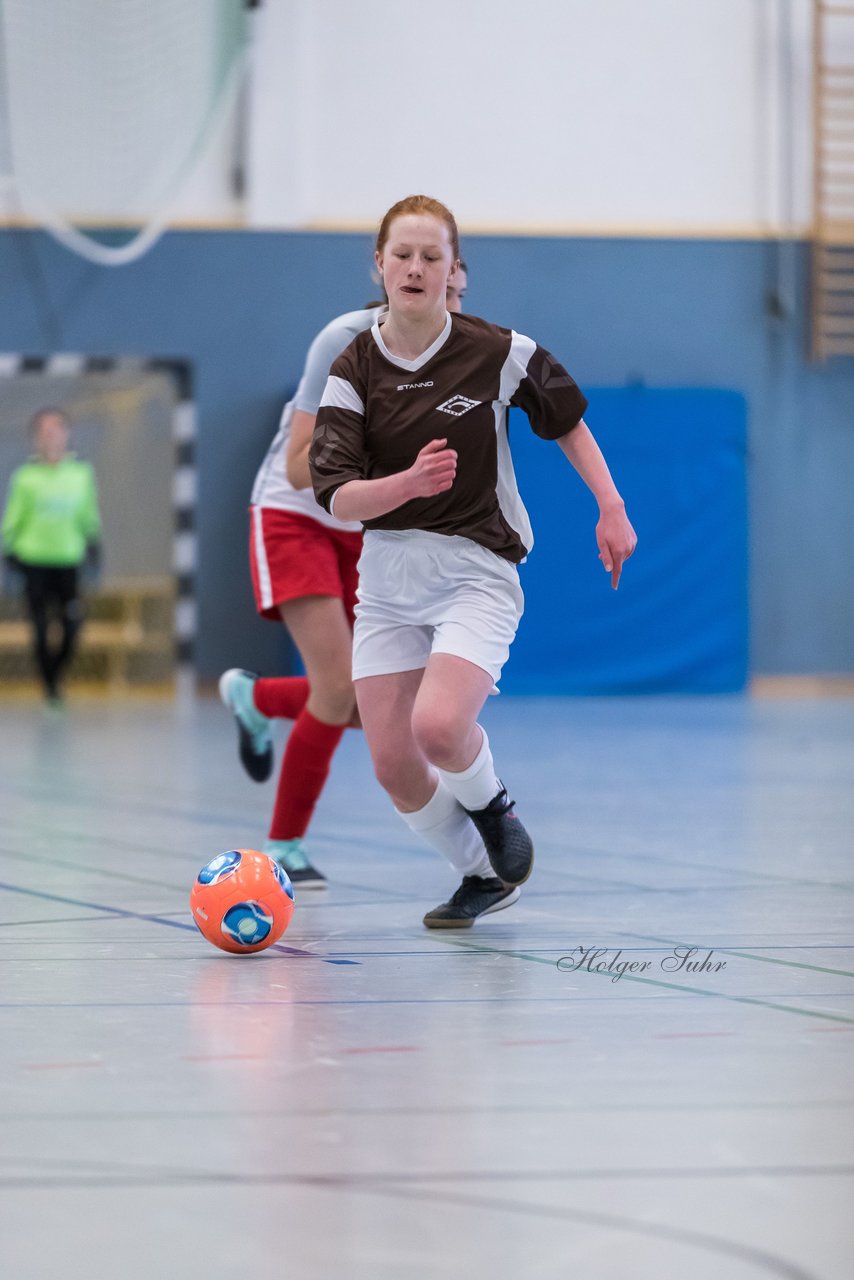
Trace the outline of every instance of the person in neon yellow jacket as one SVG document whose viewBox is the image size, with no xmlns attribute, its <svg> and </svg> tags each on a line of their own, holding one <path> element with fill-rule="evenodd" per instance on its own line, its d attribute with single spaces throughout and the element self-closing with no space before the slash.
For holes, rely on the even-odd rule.
<svg viewBox="0 0 854 1280">
<path fill-rule="evenodd" d="M 2 521 L 2 542 L 6 563 L 23 575 L 27 602 L 33 626 L 34 654 L 47 697 L 52 703 L 61 699 L 61 677 L 73 657 L 83 617 L 78 581 L 80 565 L 97 561 L 101 526 L 93 467 L 68 452 L 70 425 L 64 411 L 44 407 L 33 416 L 29 426 L 36 452 L 30 460 L 12 473 Z M 52 612 L 58 614 L 62 633 L 58 645 L 51 645 L 50 624 Z"/>
</svg>

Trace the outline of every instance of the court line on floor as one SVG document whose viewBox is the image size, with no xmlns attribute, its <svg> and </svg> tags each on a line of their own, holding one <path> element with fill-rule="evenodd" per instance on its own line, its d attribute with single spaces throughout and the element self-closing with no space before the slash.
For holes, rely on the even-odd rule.
<svg viewBox="0 0 854 1280">
<path fill-rule="evenodd" d="M 455 1192 L 445 1194 L 422 1188 L 409 1188 L 398 1185 L 375 1188 L 358 1187 L 354 1190 L 370 1191 L 411 1201 L 439 1203 L 455 1208 L 466 1207 L 494 1211 L 503 1218 L 508 1212 L 516 1215 L 603 1228 L 607 1232 L 619 1231 L 698 1248 L 707 1254 L 723 1255 L 753 1264 L 783 1280 L 818 1280 L 817 1276 L 758 1247 L 724 1239 L 688 1228 L 672 1226 L 624 1216 L 506 1199 Z"/>
<path fill-rule="evenodd" d="M 648 885 L 625 879 L 602 879 L 552 867 L 547 869 L 550 874 L 570 883 L 599 884 L 592 892 L 672 893 L 677 894 L 710 891 L 743 891 L 752 887 L 805 887 L 839 889 L 854 893 L 854 881 L 828 881 L 763 872 L 737 865 L 723 867 L 705 862 L 692 861 L 687 865 L 692 868 L 746 876 L 758 882 L 755 886 L 716 884 L 709 886 L 671 885 Z M 172 818 L 184 818 L 196 825 L 213 824 L 229 827 L 254 821 L 253 816 L 213 814 L 209 811 L 191 810 L 122 801 L 112 807 L 124 809 L 135 806 L 140 812 L 160 814 Z M 644 863 L 676 868 L 684 873 L 686 864 L 660 855 L 638 851 L 626 853 L 583 845 L 554 847 L 563 856 L 578 856 Z M 394 856 L 412 856 L 414 851 L 405 849 L 394 838 L 387 844 L 373 835 L 346 834 L 317 830 L 316 837 L 319 844 L 325 841 L 332 845 L 367 848 Z M 112 837 L 58 828 L 55 832 L 48 829 L 44 833 L 50 838 L 70 838 L 85 843 L 97 842 L 122 847 L 139 855 L 154 855 L 163 851 Z M 421 850 L 417 850 L 426 859 L 431 855 Z"/>
<path fill-rule="evenodd" d="M 425 1117 L 480 1114 L 487 1115 L 517 1114 L 532 1115 L 603 1113 L 628 1113 L 752 1111 L 848 1110 L 854 1108 L 853 1099 L 765 1100 L 717 1102 L 696 1101 L 677 1103 L 572 1103 L 552 1102 L 540 1105 L 503 1103 L 493 1105 L 473 1103 L 463 1105 L 355 1107 L 321 1107 L 301 1106 L 284 1110 L 187 1110 L 75 1112 L 28 1112 L 0 1113 L 0 1124 L 11 1124 L 40 1122 L 55 1125 L 70 1123 L 149 1123 L 154 1120 L 169 1120 L 208 1123 L 212 1120 L 278 1120 L 299 1123 L 305 1119 L 344 1118 Z"/>
<path fill-rule="evenodd" d="M 737 866 L 723 868 L 706 863 L 690 862 L 689 867 L 751 877 L 757 883 L 740 884 L 714 883 L 710 885 L 651 885 L 633 880 L 604 878 L 551 867 L 546 868 L 548 873 L 573 886 L 575 892 L 598 894 L 630 893 L 684 895 L 709 892 L 742 892 L 774 887 L 842 888 L 854 892 L 854 882 L 831 882 L 782 876 L 778 873 L 765 873 Z M 127 841 L 117 837 L 81 832 L 69 832 L 66 827 L 54 831 L 44 828 L 43 833 L 48 839 L 72 839 L 84 844 L 101 843 L 121 847 L 138 856 L 151 856 L 160 853 L 175 859 L 175 852 Z M 637 852 L 626 854 L 583 846 L 561 846 L 561 854 L 647 863 L 679 868 L 684 874 L 685 864 L 657 855 Z M 412 856 L 413 851 L 404 849 L 395 841 L 386 846 L 375 837 L 320 833 L 317 841 L 350 847 L 366 847 L 393 856 Z M 128 876 L 116 871 L 81 867 L 82 870 L 173 888 L 177 886 L 163 882 Z M 78 868 L 73 864 L 42 857 L 35 859 L 50 865 Z M 238 819 L 217 815 L 223 825 L 233 826 Z M 209 821 L 209 815 L 195 812 L 191 815 L 194 821 Z M 341 886 L 359 890 L 363 885 L 340 881 Z M 28 859 L 27 853 L 10 853 L 14 857 Z M 545 891 L 539 895 L 528 893 L 527 897 L 550 897 Z M 379 886 L 373 886 L 372 892 L 386 894 Z M 418 849 L 426 861 L 430 855 Z"/>
<path fill-rule="evenodd" d="M 89 866 L 76 862 L 37 854 L 12 851 L 6 847 L 0 850 L 4 857 L 31 864 L 39 864 L 73 872 L 81 872 L 91 875 L 121 880 L 125 882 L 157 887 L 177 891 L 183 891 L 184 885 L 136 875 L 111 868 Z"/>
<path fill-rule="evenodd" d="M 541 841 L 540 846 L 547 856 L 551 853 L 562 858 L 578 856 L 655 864 L 677 869 L 684 875 L 686 868 L 715 872 L 719 874 L 751 877 L 757 884 L 731 886 L 736 889 L 771 887 L 796 887 L 841 888 L 854 892 L 854 881 L 829 882 L 802 877 L 792 877 L 779 873 L 762 872 L 736 864 L 723 866 L 696 861 L 682 862 L 659 855 L 641 852 L 622 853 L 618 851 L 599 849 L 586 845 L 558 844 L 552 841 Z M 676 886 L 646 885 L 623 879 L 601 879 L 600 883 L 606 888 L 611 887 L 637 891 L 656 892 L 666 891 L 679 892 L 691 889 L 695 886 Z M 544 868 L 550 874 L 567 881 L 597 882 L 597 877 L 550 865 Z M 334 845 L 347 846 L 354 841 L 349 835 L 339 835 L 318 830 L 315 839 Z M 730 887 L 724 883 L 697 887 L 705 890 L 726 889 Z M 390 847 L 381 847 L 383 852 L 401 852 L 401 846 L 395 845 Z M 412 850 L 405 849 L 406 856 L 411 856 Z"/>
<path fill-rule="evenodd" d="M 356 946 L 344 947 L 328 954 L 357 957 L 362 959 L 375 958 L 433 957 L 448 954 L 444 947 L 433 944 L 428 935 L 425 939 L 423 948 L 365 950 Z M 788 950 L 825 949 L 833 951 L 844 951 L 854 949 L 854 944 L 796 944 L 769 945 L 769 950 Z M 621 944 L 621 938 L 627 935 L 619 933 L 607 949 L 611 951 L 619 950 L 633 955 L 656 954 L 651 947 L 632 947 Z M 557 946 L 540 946 L 532 942 L 532 948 L 541 956 L 553 955 L 559 958 L 567 957 L 567 943 Z M 706 940 L 704 947 L 718 953 L 755 958 L 747 953 L 728 950 L 721 945 Z M 802 967 L 820 972 L 854 977 L 853 972 L 815 965 L 803 965 Z M 793 967 L 800 967 L 794 962 L 786 962 Z M 352 939 L 356 943 L 361 939 Z M 765 957 L 756 956 L 759 960 Z M 643 935 L 629 935 L 639 937 Z"/>
<path fill-rule="evenodd" d="M 52 842 L 63 840 L 87 846 L 96 845 L 104 845 L 112 849 L 131 854 L 135 856 L 164 857 L 174 862 L 178 859 L 189 858 L 189 855 L 173 848 L 163 847 L 159 841 L 149 841 L 142 843 L 127 840 L 113 834 L 105 834 L 98 832 L 84 832 L 71 830 L 64 825 L 58 826 L 56 830 L 46 827 L 40 827 L 40 833 L 44 839 Z"/>
<path fill-rule="evenodd" d="M 115 918 L 129 918 L 162 925 L 190 932 L 198 936 L 199 932 L 195 923 L 173 920 L 167 917 L 151 913 L 142 913 L 35 890 L 0 881 L 0 890 L 60 903 L 98 911 Z M 331 965 L 358 965 L 361 961 L 354 960 L 330 958 L 311 952 L 277 943 L 265 949 L 299 957 L 315 959 Z"/>
<path fill-rule="evenodd" d="M 47 925 L 89 923 L 104 920 L 103 915 L 99 914 L 92 916 L 61 917 L 18 920 L 0 921 L 0 929 L 11 928 L 32 925 L 36 926 Z M 10 940 L 8 945 L 20 945 L 19 942 Z"/>
<path fill-rule="evenodd" d="M 599 1167 L 564 1169 L 459 1169 L 420 1171 L 401 1169 L 366 1173 L 306 1174 L 295 1172 L 245 1172 L 222 1169 L 184 1169 L 167 1166 L 128 1166 L 116 1161 L 24 1156 L 11 1155 L 0 1160 L 0 1165 L 68 1167 L 69 1173 L 51 1172 L 29 1176 L 0 1172 L 0 1187 L 24 1189 L 55 1187 L 145 1186 L 154 1185 L 178 1186 L 207 1184 L 248 1186 L 327 1183 L 337 1181 L 359 1185 L 366 1183 L 416 1186 L 420 1184 L 485 1182 L 489 1184 L 626 1180 L 738 1179 L 762 1177 L 775 1178 L 854 1178 L 854 1165 L 755 1165 L 733 1166 Z"/>
<path fill-rule="evenodd" d="M 757 954 L 733 949 L 724 946 L 716 945 L 712 948 L 716 954 L 728 955 L 740 958 L 745 958 L 765 963 L 839 976 L 854 978 L 854 972 L 845 970 Z M 643 935 L 630 932 L 626 936 L 646 941 L 664 943 L 668 945 L 681 946 L 689 945 L 681 941 L 650 935 Z"/>
<path fill-rule="evenodd" d="M 764 884 L 650 885 L 633 881 L 604 879 L 548 868 L 547 872 L 570 886 L 560 892 L 574 897 L 631 894 L 683 896 L 704 893 L 740 893 L 762 890 L 770 886 Z M 65 871 L 78 872 L 182 892 L 184 885 L 102 867 L 94 867 L 72 861 L 10 850 L 6 847 L 0 851 L 6 856 L 28 863 L 35 862 Z M 334 879 L 334 887 L 381 896 L 382 902 L 407 902 L 413 899 L 377 885 Z M 557 896 L 554 890 L 529 891 L 525 894 L 528 901 L 550 900 Z M 305 903 L 301 905 L 340 907 L 379 905 L 370 900 L 366 902 Z M 137 855 L 155 853 L 159 850 L 124 843 L 123 847 Z M 103 842 L 115 845 L 115 840 L 102 836 Z M 79 836 L 81 843 L 87 838 Z"/>
<path fill-rule="evenodd" d="M 683 994 L 699 994 L 712 998 L 720 998 L 732 1002 L 753 1004 L 762 1007 L 843 1023 L 854 1023 L 853 1018 L 783 1005 L 753 997 L 739 996 L 676 984 L 624 973 L 622 980 L 676 990 Z M 30 889 L 0 881 L 1 890 L 98 911 L 120 918 L 130 918 L 196 932 L 196 925 L 148 913 L 141 913 Z M 468 950 L 504 955 L 509 957 L 525 959 L 536 963 L 553 965 L 552 961 L 529 953 L 510 951 L 443 937 L 441 942 Z M 278 944 L 268 949 L 320 960 L 325 963 L 338 965 L 359 964 L 359 960 L 330 958 Z M 612 978 L 611 974 L 597 974 L 596 976 Z M 11 1005 L 2 1007 L 27 1007 Z"/>
<path fill-rule="evenodd" d="M 778 873 L 763 872 L 736 864 L 724 866 L 691 860 L 687 862 L 669 858 L 663 855 L 639 851 L 627 853 L 604 849 L 597 849 L 588 845 L 567 847 L 564 852 L 570 855 L 581 855 L 589 857 L 614 859 L 624 861 L 639 861 L 663 866 L 684 871 L 685 867 L 719 872 L 740 874 L 751 877 L 772 887 L 776 886 L 833 888 L 841 888 L 848 892 L 854 892 L 854 881 L 826 881 L 805 877 L 793 877 Z M 573 874 L 555 869 L 554 874 L 563 876 Z"/>
<path fill-rule="evenodd" d="M 6 846 L 0 850 L 3 855 L 27 863 L 36 862 L 63 870 L 80 871 L 93 875 L 101 875 L 144 885 L 151 885 L 176 891 L 183 891 L 186 886 L 147 877 L 134 876 L 128 873 L 115 870 L 89 866 L 56 858 L 10 850 Z M 395 890 L 386 890 L 378 885 L 366 885 L 364 881 L 356 883 L 335 879 L 335 886 L 355 891 L 381 895 L 382 900 L 409 901 L 409 898 L 400 898 Z M 158 852 L 149 848 L 124 845 L 124 848 L 137 854 Z M 191 870 L 194 877 L 198 863 L 194 861 L 191 865 Z M 105 836 L 102 841 L 112 846 L 115 842 Z M 176 856 L 174 852 L 169 855 L 174 860 Z M 334 905 L 351 905 L 350 903 Z M 245 844 L 240 847 L 248 848 Z"/>
<path fill-rule="evenodd" d="M 412 1174 L 410 1185 L 405 1185 L 405 1175 L 349 1174 L 319 1175 L 248 1175 L 224 1171 L 175 1174 L 160 1168 L 146 1177 L 123 1176 L 43 1177 L 23 1180 L 0 1176 L 0 1186 L 22 1192 L 27 1190 L 93 1188 L 116 1191 L 158 1187 L 286 1185 L 313 1189 L 394 1197 L 401 1200 L 444 1204 L 456 1208 L 464 1206 L 507 1214 L 572 1223 L 666 1241 L 695 1248 L 707 1254 L 721 1255 L 754 1265 L 785 1280 L 817 1280 L 816 1276 L 760 1248 L 691 1229 L 610 1213 L 560 1207 L 455 1190 L 446 1192 L 415 1184 L 433 1181 L 437 1176 Z M 496 1171 L 480 1171 L 474 1178 L 488 1184 L 496 1182 Z M 537 1181 L 564 1181 L 558 1175 L 534 1175 Z M 510 1173 L 501 1176 L 524 1183 L 526 1176 Z M 444 1182 L 458 1181 L 459 1174 L 440 1176 Z M 670 1171 L 669 1176 L 682 1176 L 678 1171 Z"/>
<path fill-rule="evenodd" d="M 421 959 L 443 957 L 452 954 L 441 948 L 400 951 L 348 951 L 325 955 L 282 944 L 275 944 L 267 949 L 301 958 L 318 959 L 333 965 L 360 965 L 363 959 L 410 958 Z M 717 995 L 721 998 L 756 1003 L 771 1008 L 789 1008 L 753 997 L 734 997 L 681 985 L 636 978 L 624 973 L 620 981 L 633 980 L 682 992 Z M 99 911 L 108 915 L 168 925 L 195 933 L 194 925 L 170 920 L 164 916 L 106 907 L 96 907 Z M 552 966 L 554 962 L 544 958 L 542 948 L 538 957 L 518 950 L 509 951 L 461 942 L 457 940 L 443 939 L 444 944 L 458 945 L 469 952 L 485 951 L 514 958 L 527 959 Z M 849 971 L 792 962 L 776 961 L 784 965 L 828 974 L 854 977 Z M 854 1025 L 854 1019 L 811 1011 L 790 1009 L 806 1016 L 825 1018 Z M 57 956 L 52 953 L 51 959 L 71 963 L 91 963 L 92 956 Z M 715 952 L 775 963 L 772 959 L 713 947 Z M 134 956 L 126 958 L 132 962 L 171 961 L 169 956 Z M 42 921 L 0 922 L 0 928 L 23 924 L 53 924 L 57 922 L 48 919 Z M 65 922 L 76 923 L 96 922 L 104 919 L 104 914 L 91 917 L 67 918 Z M 805 998 L 827 998 L 830 993 L 792 993 Z M 137 938 L 130 942 L 112 939 L 112 945 L 138 945 Z M 50 1007 L 10 1003 L 0 1007 Z M 565 955 L 565 948 L 549 948 L 553 955 Z M 645 952 L 647 948 L 622 948 L 631 951 Z M 34 892 L 20 888 L 14 891 L 25 894 Z M 832 998 L 844 998 L 843 993 L 832 993 Z M 61 898 L 62 902 L 74 904 L 76 900 Z M 10 888 L 0 881 L 0 889 Z M 67 940 L 52 945 L 68 945 Z M 613 973 L 598 974 L 613 978 Z M 80 903 L 82 907 L 97 904 Z M 53 898 L 57 895 L 38 895 Z"/>
<path fill-rule="evenodd" d="M 119 1001 L 0 1001 L 0 1009 L 25 1010 L 112 1008 L 134 1009 L 153 1008 L 256 1008 L 279 1007 L 295 1008 L 308 1007 L 328 1008 L 339 1007 L 420 1006 L 451 1005 L 470 1006 L 496 1004 L 517 1005 L 591 1005 L 604 1002 L 612 997 L 604 996 L 503 996 L 473 997 L 357 998 L 250 1000 L 194 1000 L 190 999 Z M 854 1019 L 774 1004 L 752 997 L 731 997 L 732 1000 L 843 1023 L 839 1030 L 854 1026 Z M 677 988 L 675 984 L 670 994 L 622 995 L 618 998 L 625 1004 L 635 1001 L 674 1000 L 677 994 L 689 999 L 695 994 L 713 994 L 690 988 Z M 826 999 L 826 993 L 791 993 L 799 998 Z M 321 959 L 313 953 L 298 953 L 293 959 Z M 257 959 L 263 964 L 264 952 Z M 627 974 L 620 982 L 630 980 Z M 225 953 L 221 953 L 219 959 L 225 959 Z"/>
<path fill-rule="evenodd" d="M 854 1018 L 843 1015 L 798 1008 L 755 997 L 733 995 L 723 992 L 653 979 L 626 973 L 619 980 L 678 991 L 682 994 L 700 995 L 712 999 L 721 999 L 728 1002 L 746 1004 L 807 1017 L 854 1025 Z M 483 952 L 555 967 L 555 961 L 528 952 L 514 951 L 467 942 L 460 939 L 442 938 L 444 944 L 468 950 Z M 588 972 L 592 977 L 606 978 L 612 982 L 613 974 L 589 969 L 572 972 Z M 806 993 L 800 998 L 841 998 L 812 993 L 808 997 Z"/>
<path fill-rule="evenodd" d="M 111 878 L 131 883 L 162 888 L 176 892 L 183 892 L 187 889 L 184 883 L 165 882 L 154 878 L 138 876 L 110 868 L 94 867 L 62 859 L 12 851 L 7 848 L 0 848 L 0 854 L 28 864 L 37 863 L 72 872 L 83 872 L 90 875 Z M 335 879 L 335 886 L 357 892 L 368 892 L 382 895 L 381 903 L 348 903 L 335 905 L 384 905 L 387 900 L 404 902 L 412 900 L 407 897 L 398 897 L 395 890 L 385 890 L 378 886 L 343 881 Z M 325 905 L 303 903 L 300 905 Z"/>
<path fill-rule="evenodd" d="M 255 811 L 223 813 L 215 812 L 208 809 L 186 808 L 177 803 L 173 806 L 121 796 L 111 798 L 92 791 L 83 792 L 77 786 L 59 798 L 62 804 L 72 809 L 88 811 L 95 804 L 101 810 L 125 817 L 132 812 L 149 820 L 163 818 L 169 819 L 172 824 L 183 821 L 192 826 L 209 826 L 230 829 L 240 825 L 257 829 L 257 815 Z M 391 843 L 384 846 L 382 836 L 378 837 L 366 828 L 364 835 L 352 833 L 340 838 L 341 842 L 356 847 L 375 849 L 385 852 L 402 851 L 399 841 L 390 835 Z M 56 829 L 41 827 L 42 832 L 51 839 L 70 838 L 86 843 L 93 840 L 103 843 L 113 843 L 112 837 L 101 834 L 91 835 L 85 831 L 71 831 L 57 823 Z M 57 799 L 56 793 L 46 788 L 30 795 L 34 810 L 39 810 L 46 804 Z M 150 846 L 144 847 L 119 838 L 115 842 L 133 851 L 155 853 L 159 851 Z M 419 855 L 430 858 L 429 851 L 419 850 Z M 227 842 L 219 852 L 236 846 Z"/>
<path fill-rule="evenodd" d="M 337 1046 L 328 1050 L 328 1054 L 345 1056 L 383 1053 L 420 1052 L 429 1047 L 424 1043 L 385 1044 Z M 107 1057 L 98 1056 L 82 1060 L 13 1062 L 7 1059 L 7 1065 L 32 1070 L 55 1070 L 97 1066 L 109 1068 L 110 1062 Z M 579 1036 L 557 1038 L 499 1039 L 487 1039 L 484 1044 L 500 1048 L 521 1049 L 546 1045 L 579 1044 Z M 236 1060 L 269 1063 L 272 1059 L 264 1053 L 219 1053 L 202 1055 L 179 1055 L 178 1060 L 185 1062 L 219 1062 Z M 637 1038 L 637 1045 L 648 1039 L 705 1038 L 739 1036 L 738 1032 L 729 1030 L 689 1032 L 656 1032 Z M 815 1027 L 815 1031 L 848 1033 L 854 1031 L 854 1026 Z M 320 1065 L 338 1065 L 336 1057 L 319 1057 L 314 1061 Z"/>
</svg>

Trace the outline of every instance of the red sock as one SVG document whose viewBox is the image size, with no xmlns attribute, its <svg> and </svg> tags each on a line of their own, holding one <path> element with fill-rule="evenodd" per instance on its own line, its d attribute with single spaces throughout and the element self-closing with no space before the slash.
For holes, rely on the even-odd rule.
<svg viewBox="0 0 854 1280">
<path fill-rule="evenodd" d="M 282 718 L 296 720 L 305 707 L 309 694 L 309 682 L 304 675 L 294 677 L 264 678 L 257 679 L 253 687 L 254 704 L 259 711 L 271 718 Z"/>
<path fill-rule="evenodd" d="M 273 816 L 269 833 L 270 840 L 288 840 L 300 837 L 305 833 L 328 775 L 333 755 L 347 726 L 327 724 L 318 720 L 304 709 L 299 715 L 291 731 L 282 760 Z"/>
</svg>

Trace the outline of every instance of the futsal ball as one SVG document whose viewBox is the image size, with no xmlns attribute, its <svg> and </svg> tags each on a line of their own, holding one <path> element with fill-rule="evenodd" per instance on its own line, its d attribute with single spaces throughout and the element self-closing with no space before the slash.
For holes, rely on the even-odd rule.
<svg viewBox="0 0 854 1280">
<path fill-rule="evenodd" d="M 274 859 L 260 852 L 247 849 L 238 849 L 220 854 L 200 870 L 190 894 L 190 905 L 194 921 L 205 938 L 216 946 L 231 953 L 242 954 L 260 951 L 274 944 L 286 930 L 294 911 L 294 893 L 289 877 Z"/>
</svg>

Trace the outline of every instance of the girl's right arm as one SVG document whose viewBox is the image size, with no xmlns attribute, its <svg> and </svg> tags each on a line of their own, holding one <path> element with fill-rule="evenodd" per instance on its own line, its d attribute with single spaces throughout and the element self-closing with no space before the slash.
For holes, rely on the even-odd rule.
<svg viewBox="0 0 854 1280">
<path fill-rule="evenodd" d="M 447 439 L 438 439 L 428 443 L 419 453 L 410 468 L 390 476 L 369 480 L 354 479 L 346 482 L 336 489 L 330 501 L 330 511 L 339 519 L 345 521 L 364 521 L 376 518 L 396 509 L 414 498 L 429 497 L 451 489 L 454 480 L 457 462 L 457 452 L 447 448 Z"/>
<path fill-rule="evenodd" d="M 25 502 L 18 472 L 13 472 L 9 485 L 7 500 L 2 519 L 2 545 L 4 554 L 14 553 L 16 540 L 25 516 Z"/>
</svg>

